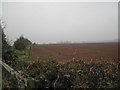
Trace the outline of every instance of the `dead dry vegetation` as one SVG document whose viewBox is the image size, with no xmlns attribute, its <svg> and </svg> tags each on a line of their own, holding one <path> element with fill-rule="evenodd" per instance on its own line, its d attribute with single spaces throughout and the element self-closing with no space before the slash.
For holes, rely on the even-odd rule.
<svg viewBox="0 0 120 90">
<path fill-rule="evenodd" d="M 48 59 L 44 60 L 39 60 L 28 62 L 23 61 L 22 65 L 22 73 L 25 78 L 28 78 L 28 88 L 64 88 L 70 90 L 72 90 L 76 88 L 119 88 L 120 82 L 119 76 L 120 74 L 120 64 L 119 59 L 114 60 L 114 63 L 111 64 L 106 62 L 106 63 L 103 64 L 91 62 L 87 62 L 87 63 L 81 60 L 72 60 L 68 62 L 59 63 L 56 58 L 50 57 Z M 19 68 L 20 69 L 21 71 L 21 68 Z"/>
</svg>

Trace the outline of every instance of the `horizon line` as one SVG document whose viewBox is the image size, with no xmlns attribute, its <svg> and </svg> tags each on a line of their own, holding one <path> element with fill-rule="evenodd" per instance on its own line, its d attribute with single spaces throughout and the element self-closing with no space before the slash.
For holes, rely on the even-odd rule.
<svg viewBox="0 0 120 90">
<path fill-rule="evenodd" d="M 62 42 L 64 43 L 57 42 L 45 43 L 35 43 L 36 45 L 43 44 L 78 44 L 91 43 L 119 43 L 119 41 L 107 41 L 109 42 L 105 41 L 100 41 L 102 42 L 98 41 L 99 42 L 92 41 L 94 42 Z"/>
</svg>

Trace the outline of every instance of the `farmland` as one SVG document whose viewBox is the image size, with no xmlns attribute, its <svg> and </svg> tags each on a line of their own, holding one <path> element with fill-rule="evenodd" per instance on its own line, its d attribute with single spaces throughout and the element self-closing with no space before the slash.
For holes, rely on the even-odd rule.
<svg viewBox="0 0 120 90">
<path fill-rule="evenodd" d="M 16 60 L 16 65 L 13 65 L 13 67 L 16 71 L 21 72 L 18 74 L 22 75 L 22 77 L 26 78 L 27 82 L 26 88 L 55 88 L 53 89 L 60 88 L 64 88 L 68 90 L 72 90 L 78 88 L 119 88 L 120 82 L 119 78 L 120 72 L 120 63 L 118 57 L 118 44 L 116 43 L 82 43 L 80 44 L 50 44 L 32 45 L 32 47 L 26 50 L 22 51 L 20 51 L 16 50 L 16 54 L 20 57 Z M 12 77 L 9 78 L 3 74 L 5 82 L 3 83 L 4 88 L 15 87 L 14 85 L 8 83 L 13 83 L 17 81 Z M 91 58 L 93 62 L 89 62 L 91 61 Z M 19 86 L 20 85 L 16 86 L 19 87 Z"/>
<path fill-rule="evenodd" d="M 113 60 L 118 58 L 118 44 L 116 43 L 81 43 L 79 44 L 46 44 L 36 45 L 32 46 L 31 55 L 31 59 L 34 60 L 41 59 L 49 57 L 54 57 L 60 61 L 58 62 L 67 62 L 67 61 L 75 59 L 80 60 L 89 61 L 87 60 L 91 61 L 90 60 L 97 62 L 100 62 L 101 63 L 105 61 L 112 62 Z"/>
</svg>

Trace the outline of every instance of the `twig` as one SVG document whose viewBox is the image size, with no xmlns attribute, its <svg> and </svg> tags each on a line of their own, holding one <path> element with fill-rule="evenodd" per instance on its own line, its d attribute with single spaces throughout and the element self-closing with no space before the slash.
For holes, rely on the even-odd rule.
<svg viewBox="0 0 120 90">
<path fill-rule="evenodd" d="M 54 83 L 54 90 L 55 90 L 55 86 L 59 78 L 59 74 L 57 77 L 57 78 Z"/>
</svg>

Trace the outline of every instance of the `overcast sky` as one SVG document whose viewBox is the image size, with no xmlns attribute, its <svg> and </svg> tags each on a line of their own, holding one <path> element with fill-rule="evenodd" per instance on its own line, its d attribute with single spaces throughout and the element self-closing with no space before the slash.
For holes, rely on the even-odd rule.
<svg viewBox="0 0 120 90">
<path fill-rule="evenodd" d="M 15 2 L 17 3 L 11 2 L 4 2 L 2 5 L 2 14 L 3 18 L 7 25 L 6 29 L 5 31 L 9 39 L 10 40 L 15 41 L 20 35 L 24 35 L 25 37 L 30 39 L 32 42 L 41 43 L 51 43 L 65 41 L 77 42 L 88 41 L 105 41 L 114 40 L 118 39 L 118 3 L 116 2 L 106 2 L 101 3 L 93 2 L 44 2 L 38 2 L 40 3 L 34 2 Z"/>
</svg>

